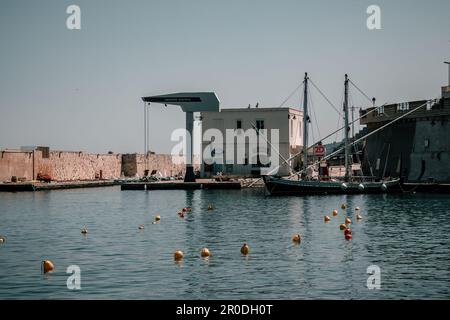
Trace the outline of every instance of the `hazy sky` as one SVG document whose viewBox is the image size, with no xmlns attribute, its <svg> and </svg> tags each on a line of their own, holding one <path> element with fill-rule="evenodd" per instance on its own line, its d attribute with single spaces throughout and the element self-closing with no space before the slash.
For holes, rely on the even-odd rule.
<svg viewBox="0 0 450 320">
<path fill-rule="evenodd" d="M 40 1 L 0 0 L 0 148 L 34 145 L 47 145 L 54 149 L 79 150 L 94 152 L 143 152 L 143 107 L 140 97 L 145 95 L 185 91 L 216 91 L 222 103 L 221 107 L 241 107 L 259 102 L 261 106 L 278 106 L 302 80 L 304 72 L 308 71 L 312 79 L 336 105 L 342 105 L 343 75 L 348 72 L 353 81 L 381 103 L 438 97 L 441 86 L 447 83 L 447 69 L 442 62 L 450 59 L 450 0 L 418 1 L 395 0 L 385 1 L 347 0 L 314 1 L 174 0 L 121 1 L 103 0 Z M 164 109 L 155 106 L 152 112 L 150 147 L 157 152 L 171 152 L 170 135 L 173 129 L 184 126 L 184 114 L 176 107 Z M 312 88 L 313 105 L 319 118 L 320 133 L 324 135 L 336 128 L 337 115 Z M 366 26 L 366 9 L 371 3 L 381 6 L 382 30 L 368 30 Z M 81 7 L 81 30 L 67 30 L 66 25 L 66 7 L 74 3 Z M 352 96 L 355 106 L 367 106 L 366 100 L 353 89 Z M 298 108 L 300 99 L 298 93 L 287 104 Z"/>
</svg>

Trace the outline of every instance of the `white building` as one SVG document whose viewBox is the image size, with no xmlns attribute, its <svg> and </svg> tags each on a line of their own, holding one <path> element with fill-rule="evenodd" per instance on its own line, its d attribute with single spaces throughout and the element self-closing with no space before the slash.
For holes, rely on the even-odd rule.
<svg viewBox="0 0 450 320">
<path fill-rule="evenodd" d="M 203 159 L 201 169 L 202 176 L 207 177 L 215 175 L 220 171 L 225 175 L 252 176 L 260 176 L 262 166 L 266 168 L 272 164 L 250 156 L 256 154 L 261 148 L 261 142 L 268 146 L 267 153 L 269 157 L 277 156 L 278 163 L 282 164 L 284 160 L 301 151 L 302 146 L 303 126 L 302 112 L 300 110 L 286 107 L 278 108 L 237 108 L 223 109 L 219 112 L 201 112 L 202 124 L 202 136 L 205 140 L 205 133 L 210 129 L 217 129 L 222 133 L 223 139 L 222 148 L 216 145 L 212 150 L 210 159 L 218 154 L 222 154 L 224 159 L 222 163 L 205 164 L 208 157 L 204 154 L 210 155 L 208 149 L 210 141 L 202 141 Z M 250 139 L 247 130 L 255 127 L 259 129 L 267 129 L 267 133 L 262 132 L 256 136 L 260 144 Z M 289 165 L 284 164 L 273 174 L 288 175 L 290 171 Z M 245 151 L 245 159 L 240 165 L 237 157 L 239 148 Z M 235 139 L 226 139 L 226 129 L 235 129 Z M 279 141 L 271 141 L 271 129 L 278 129 Z M 301 157 L 297 157 L 288 163 L 295 169 Z M 272 154 L 270 143 L 277 148 L 280 154 Z M 233 158 L 226 152 L 234 149 Z M 267 138 L 270 144 L 266 142 Z"/>
</svg>

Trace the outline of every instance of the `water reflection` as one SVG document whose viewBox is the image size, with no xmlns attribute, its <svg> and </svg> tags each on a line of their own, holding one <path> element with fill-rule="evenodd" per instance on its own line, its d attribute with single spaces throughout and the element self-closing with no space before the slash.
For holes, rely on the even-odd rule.
<svg viewBox="0 0 450 320">
<path fill-rule="evenodd" d="M 450 242 L 448 235 L 450 230 L 449 197 L 436 195 L 365 195 L 345 196 L 265 197 L 262 190 L 186 190 L 137 192 L 106 188 L 93 190 L 73 190 L 15 194 L 0 194 L 0 233 L 8 239 L 0 248 L 0 298 L 75 298 L 193 299 L 328 298 L 332 299 L 450 298 Z M 66 279 L 65 269 L 72 264 L 81 265 L 83 290 L 70 293 L 65 286 Z M 366 289 L 367 266 L 377 264 L 382 271 L 382 290 L 376 291 Z M 339 227 L 347 216 L 352 220 L 353 241 L 347 241 Z M 49 276 L 40 274 L 40 261 L 51 258 L 57 270 Z M 182 219 L 176 214 L 180 209 L 188 206 L 194 209 Z M 338 216 L 324 224 L 323 218 L 335 209 L 339 210 Z M 239 252 L 244 241 L 250 245 L 250 255 L 244 256 Z M 184 260 L 175 263 L 173 256 L 176 249 L 184 252 Z M 199 251 L 204 247 L 211 249 L 211 258 L 202 258 Z M 355 221 L 355 206 L 361 207 L 362 221 Z M 292 236 L 298 233 L 303 238 L 300 245 L 293 244 Z M 87 238 L 81 235 L 80 230 L 85 225 L 89 231 Z M 159 223 L 151 225 L 155 215 L 162 215 Z M 208 203 L 214 204 L 214 210 L 207 211 Z M 137 230 L 140 224 L 146 224 L 145 230 Z M 342 203 L 349 205 L 345 211 L 340 208 Z"/>
</svg>

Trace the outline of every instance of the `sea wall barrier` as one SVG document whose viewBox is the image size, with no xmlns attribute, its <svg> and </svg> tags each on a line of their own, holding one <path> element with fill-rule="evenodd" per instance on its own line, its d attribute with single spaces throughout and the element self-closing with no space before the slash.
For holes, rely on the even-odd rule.
<svg viewBox="0 0 450 320">
<path fill-rule="evenodd" d="M 148 155 L 140 154 L 95 154 L 82 152 L 64 151 L 50 151 L 44 148 L 29 151 L 15 150 L 0 150 L 0 182 L 8 182 L 13 180 L 22 181 L 32 181 L 42 177 L 49 178 L 53 181 L 85 181 L 99 180 L 118 179 L 122 177 L 142 177 L 147 169 L 149 174 L 154 172 L 163 177 L 180 176 L 184 175 L 185 166 L 180 156 L 174 156 L 166 154 L 159 154 L 149 153 Z M 194 169 L 198 170 L 199 165 Z"/>
</svg>

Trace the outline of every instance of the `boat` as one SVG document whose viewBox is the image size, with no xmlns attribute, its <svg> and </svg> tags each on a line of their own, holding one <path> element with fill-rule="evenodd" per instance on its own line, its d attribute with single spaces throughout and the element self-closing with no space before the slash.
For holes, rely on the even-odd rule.
<svg viewBox="0 0 450 320">
<path fill-rule="evenodd" d="M 324 181 L 314 180 L 310 181 L 304 180 L 292 180 L 279 177 L 265 175 L 263 178 L 267 191 L 272 195 L 299 195 L 303 194 L 314 195 L 343 194 L 362 194 L 395 192 L 399 192 L 399 187 L 400 179 L 393 179 L 374 182 L 354 182 L 332 181 Z"/>
<path fill-rule="evenodd" d="M 373 133 L 371 133 L 351 142 L 349 136 L 350 126 L 349 128 L 348 87 L 349 80 L 347 74 L 345 75 L 344 96 L 344 147 L 322 158 L 322 162 L 341 151 L 344 150 L 345 158 L 345 177 L 320 179 L 320 177 L 313 178 L 311 174 L 306 174 L 309 170 L 321 162 L 318 161 L 312 164 L 308 164 L 308 150 L 311 146 L 308 147 L 308 123 L 309 119 L 308 112 L 308 75 L 306 72 L 303 83 L 304 87 L 303 112 L 303 149 L 301 152 L 303 156 L 302 170 L 288 177 L 282 177 L 270 175 L 266 175 L 262 177 L 267 191 L 270 195 L 316 195 L 339 194 L 358 194 L 398 192 L 400 189 L 400 178 L 385 178 L 377 180 L 362 176 L 358 177 L 353 175 L 351 167 L 351 162 L 352 156 L 350 151 L 350 147 Z M 320 142 L 312 146 L 321 144 Z M 288 161 L 293 158 L 292 156 Z"/>
</svg>

